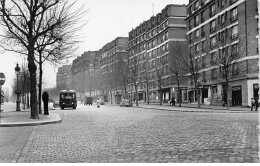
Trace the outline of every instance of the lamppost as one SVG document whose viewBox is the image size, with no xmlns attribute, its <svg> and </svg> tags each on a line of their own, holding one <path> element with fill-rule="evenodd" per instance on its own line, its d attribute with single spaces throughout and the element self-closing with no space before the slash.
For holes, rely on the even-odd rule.
<svg viewBox="0 0 260 166">
<path fill-rule="evenodd" d="M 18 62 L 17 65 L 15 68 L 15 72 L 17 76 L 17 88 L 16 92 L 17 96 L 17 102 L 16 100 L 17 104 L 16 107 L 16 111 L 21 111 L 20 108 L 20 103 L 19 94 L 22 92 L 18 90 L 18 76 L 20 73 L 20 67 L 18 66 Z"/>
</svg>

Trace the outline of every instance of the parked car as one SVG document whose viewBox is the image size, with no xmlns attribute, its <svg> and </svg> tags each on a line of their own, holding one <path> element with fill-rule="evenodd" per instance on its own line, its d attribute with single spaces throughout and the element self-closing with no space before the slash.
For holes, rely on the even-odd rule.
<svg viewBox="0 0 260 166">
<path fill-rule="evenodd" d="M 127 107 L 130 107 L 131 106 L 130 101 L 129 99 L 123 99 L 120 104 L 120 107 L 125 107 L 123 106 Z"/>
<path fill-rule="evenodd" d="M 53 107 L 55 108 L 60 107 L 59 101 L 53 101 Z"/>
</svg>

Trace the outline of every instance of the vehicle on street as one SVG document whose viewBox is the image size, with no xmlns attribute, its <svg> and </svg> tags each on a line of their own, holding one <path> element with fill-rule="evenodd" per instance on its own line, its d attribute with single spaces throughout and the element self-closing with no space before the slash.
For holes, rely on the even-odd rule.
<svg viewBox="0 0 260 166">
<path fill-rule="evenodd" d="M 120 104 L 120 107 L 125 107 L 123 106 L 127 107 L 130 107 L 131 106 L 130 101 L 129 99 L 123 99 Z"/>
<path fill-rule="evenodd" d="M 53 101 L 53 107 L 55 108 L 60 107 L 59 101 L 55 100 L 57 101 Z"/>
<path fill-rule="evenodd" d="M 93 99 L 95 98 L 91 97 L 85 97 L 84 105 L 92 105 L 93 103 Z"/>
<path fill-rule="evenodd" d="M 61 109 L 62 109 L 69 107 L 73 107 L 71 108 L 76 109 L 77 105 L 77 103 L 76 92 L 73 90 L 62 90 L 60 91 L 59 104 Z"/>
</svg>

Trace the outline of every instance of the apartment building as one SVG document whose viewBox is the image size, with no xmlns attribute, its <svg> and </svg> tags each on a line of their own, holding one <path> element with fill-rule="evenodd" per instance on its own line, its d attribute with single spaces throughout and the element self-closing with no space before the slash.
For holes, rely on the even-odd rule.
<svg viewBox="0 0 260 166">
<path fill-rule="evenodd" d="M 96 97 L 100 95 L 100 63 L 99 65 L 100 57 L 100 52 L 98 51 L 89 51 L 85 52 L 80 56 L 73 60 L 71 68 L 71 72 L 72 74 L 71 79 L 72 85 L 72 89 L 77 91 L 79 94 L 82 101 L 85 96 L 91 96 Z"/>
<path fill-rule="evenodd" d="M 222 75 L 222 66 L 218 64 L 214 63 L 214 57 L 224 55 L 225 49 L 229 48 L 234 52 L 233 56 L 239 56 L 238 60 L 233 62 L 231 65 L 232 71 L 229 75 L 230 83 L 230 100 L 232 106 L 250 106 L 250 102 L 251 98 L 258 98 L 259 84 L 259 80 L 258 76 L 259 70 L 258 64 L 259 60 L 258 37 L 258 19 L 257 0 L 190 0 L 187 6 L 187 16 L 186 20 L 188 29 L 187 33 L 189 46 L 190 50 L 196 58 L 204 58 L 205 60 L 200 76 L 200 85 L 201 102 L 205 104 L 218 105 L 222 104 L 223 101 L 227 101 L 226 85 L 225 80 Z M 196 102 L 195 94 L 190 83 L 189 85 L 187 95 L 191 102 Z M 218 45 L 223 39 L 223 35 L 230 40 L 224 45 Z"/>
<path fill-rule="evenodd" d="M 130 64 L 138 63 L 138 71 L 139 75 L 138 86 L 138 100 L 147 101 L 149 95 L 150 102 L 160 102 L 160 92 L 162 92 L 162 99 L 165 103 L 169 100 L 174 92 L 174 81 L 172 75 L 169 71 L 170 61 L 170 57 L 173 53 L 173 50 L 171 48 L 174 42 L 179 41 L 186 41 L 186 24 L 185 20 L 186 16 L 186 5 L 176 5 L 172 4 L 166 6 L 162 11 L 155 16 L 152 16 L 149 20 L 145 21 L 135 28 L 129 32 L 129 37 L 128 50 Z M 130 84 L 129 93 L 135 88 Z"/>
<path fill-rule="evenodd" d="M 119 104 L 124 96 L 124 85 L 127 81 L 125 76 L 124 69 L 126 67 L 127 55 L 126 49 L 127 49 L 128 38 L 126 37 L 117 37 L 112 41 L 104 45 L 100 50 L 101 58 L 100 57 L 101 82 L 100 87 L 100 91 L 101 95 L 105 102 L 109 101 L 113 103 Z"/>
<path fill-rule="evenodd" d="M 63 65 L 62 67 L 58 68 L 58 71 L 56 77 L 56 86 L 62 88 L 69 88 L 70 90 L 71 86 L 71 65 Z"/>
</svg>

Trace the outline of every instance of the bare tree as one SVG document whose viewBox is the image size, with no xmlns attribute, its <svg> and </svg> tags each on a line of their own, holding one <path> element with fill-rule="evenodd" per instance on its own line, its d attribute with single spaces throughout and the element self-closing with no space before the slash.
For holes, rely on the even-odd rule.
<svg viewBox="0 0 260 166">
<path fill-rule="evenodd" d="M 177 48 L 179 47 L 181 51 L 181 52 L 178 53 L 180 58 L 180 60 L 188 72 L 188 73 L 185 75 L 191 79 L 191 85 L 194 85 L 196 98 L 198 103 L 198 108 L 200 108 L 200 93 L 198 87 L 198 81 L 200 77 L 201 71 L 204 67 L 203 63 L 204 64 L 206 60 L 206 57 L 208 56 L 203 56 L 200 54 L 199 53 L 199 48 L 195 45 L 194 44 L 189 47 L 187 42 L 186 41 L 184 42 L 176 42 L 176 46 Z M 191 39 L 192 38 L 188 39 L 191 40 Z"/>
<path fill-rule="evenodd" d="M 174 81 L 173 81 L 176 86 L 177 83 L 178 91 L 178 96 L 177 96 L 179 103 L 179 107 L 181 107 L 181 100 L 182 102 L 181 95 L 181 88 L 180 86 L 183 81 L 185 77 L 185 73 L 186 75 L 188 72 L 187 68 L 186 68 L 181 59 L 181 55 L 185 54 L 183 53 L 184 49 L 188 49 L 187 48 L 185 44 L 186 43 L 178 42 L 173 44 L 172 49 L 170 52 L 174 53 L 172 54 L 171 54 L 169 59 L 170 63 L 169 71 L 173 74 Z"/>
<path fill-rule="evenodd" d="M 239 74 L 238 61 L 244 54 L 245 53 L 245 49 L 244 40 L 243 29 L 238 29 L 238 25 L 235 25 L 231 26 L 231 22 L 229 22 L 226 18 L 227 13 L 226 13 L 221 17 L 220 18 L 219 23 L 216 27 L 211 29 L 211 30 L 218 31 L 216 35 L 212 37 L 208 37 L 210 42 L 210 48 L 218 48 L 218 52 L 212 53 L 211 58 L 212 64 L 219 67 L 221 76 L 224 78 L 225 82 L 225 86 L 224 90 L 227 95 L 227 100 L 222 102 L 227 102 L 227 109 L 230 109 L 231 96 L 230 91 L 230 80 L 235 76 Z M 235 21 L 237 19 L 237 15 L 236 17 L 231 17 L 231 21 Z M 224 100 L 226 99 L 221 99 Z"/>
<path fill-rule="evenodd" d="M 137 56 L 132 56 L 134 57 L 129 58 L 128 63 L 128 74 L 130 82 L 130 85 L 131 87 L 134 86 L 135 92 L 135 96 L 136 106 L 139 106 L 138 101 L 138 86 L 140 82 L 139 71 L 139 60 Z M 131 89 L 132 91 L 132 88 Z"/>
<path fill-rule="evenodd" d="M 30 80 L 31 86 L 30 85 L 31 99 L 31 119 L 38 119 L 37 102 L 37 93 L 36 89 L 37 83 L 36 78 L 36 73 L 37 67 L 35 63 L 35 51 L 36 43 L 42 36 L 51 32 L 58 32 L 61 27 L 67 26 L 68 20 L 74 19 L 70 17 L 72 5 L 68 4 L 67 1 L 59 0 L 55 0 L 45 1 L 41 0 L 23 1 L 16 1 L 14 0 L 6 2 L 6 0 L 1 0 L 0 4 L 1 20 L 1 24 L 4 28 L 4 34 L 5 35 L 1 36 L 6 44 L 3 48 L 8 51 L 11 51 L 26 55 L 27 57 L 30 76 Z"/>
</svg>

